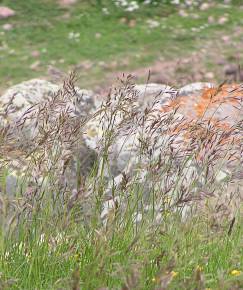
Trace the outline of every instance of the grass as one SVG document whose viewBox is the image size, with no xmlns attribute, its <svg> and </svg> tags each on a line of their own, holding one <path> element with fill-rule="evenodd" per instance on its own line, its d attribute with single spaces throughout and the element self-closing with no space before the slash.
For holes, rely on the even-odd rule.
<svg viewBox="0 0 243 290">
<path fill-rule="evenodd" d="M 197 138 L 190 137 L 188 148 L 180 147 L 178 151 L 168 150 L 177 140 L 175 135 L 184 133 L 175 130 L 182 124 L 176 118 L 176 110 L 156 119 L 149 109 L 143 111 L 135 106 L 136 96 L 131 79 L 123 79 L 116 89 L 116 99 L 107 97 L 102 107 L 85 119 L 73 115 L 70 106 L 70 91 L 72 96 L 73 80 L 72 75 L 63 89 L 64 94 L 57 94 L 47 102 L 31 108 L 20 122 L 0 126 L 0 289 L 88 289 L 139 289 L 219 289 L 243 289 L 243 225 L 241 199 L 236 195 L 242 192 L 241 183 L 232 175 L 219 182 L 215 178 L 215 171 L 231 157 L 231 149 L 223 147 L 229 136 L 209 122 L 205 124 L 198 122 L 199 128 L 192 132 Z M 178 60 L 206 48 L 202 65 L 214 72 L 216 57 L 221 54 L 234 62 L 237 44 L 241 48 L 240 35 L 231 36 L 234 44 L 221 45 L 221 34 L 231 35 L 242 26 L 241 1 L 234 1 L 229 10 L 219 4 L 207 11 L 193 10 L 198 19 L 179 17 L 177 9 L 167 3 L 156 6 L 144 7 L 133 13 L 126 13 L 114 7 L 110 1 L 79 1 L 68 9 L 59 7 L 54 0 L 34 0 L 22 1 L 0 0 L 0 5 L 7 5 L 18 12 L 15 17 L 0 21 L 0 26 L 7 22 L 13 24 L 13 30 L 3 32 L 0 28 L 1 65 L 0 69 L 1 91 L 12 84 L 34 77 L 51 77 L 47 71 L 49 66 L 65 72 L 75 68 L 79 74 L 79 86 L 92 89 L 97 85 L 105 86 L 108 75 L 117 71 L 132 70 L 149 65 L 158 60 Z M 124 136 L 131 136 L 139 131 L 140 137 L 136 150 L 135 169 L 123 174 L 121 183 L 116 183 L 111 172 L 114 147 Z M 100 145 L 93 168 L 82 177 L 79 166 L 81 160 L 72 154 L 83 138 L 83 132 L 93 119 L 96 127 L 103 128 Z M 37 130 L 26 144 L 26 136 L 21 134 L 26 124 L 37 124 Z M 15 195 L 10 195 L 5 191 L 9 176 L 13 176 L 17 182 Z M 209 14 L 217 20 L 226 13 L 229 21 L 221 25 L 216 22 L 202 28 L 207 23 Z M 188 177 L 187 162 L 193 160 L 201 170 Z M 236 139 L 241 137 L 242 121 L 228 131 Z M 198 162 L 198 158 L 205 148 L 214 148 L 211 154 Z M 159 28 L 149 28 L 147 21 L 153 19 L 160 23 Z M 81 34 L 76 40 L 68 37 L 72 32 Z M 222 142 L 215 144 L 210 129 Z M 182 67 L 182 74 L 191 74 L 190 68 Z M 111 13 L 105 16 L 101 11 L 104 5 Z M 68 175 L 69 170 L 74 171 L 75 181 Z M 200 137 L 201 129 L 206 129 L 206 136 Z M 176 132 L 168 141 L 167 132 Z M 32 56 L 32 51 L 38 51 L 40 55 Z M 109 196 L 111 204 L 107 207 L 106 200 Z M 156 146 L 161 150 L 158 157 Z M 144 169 L 147 177 L 142 179 Z M 1 113 L 0 120 L 6 115 Z M 10 107 L 5 107 L 7 114 Z"/>
<path fill-rule="evenodd" d="M 92 88 L 97 84 L 102 84 L 106 75 L 114 71 L 129 70 L 148 65 L 160 58 L 167 59 L 178 59 L 200 49 L 219 34 L 232 34 L 233 30 L 242 25 L 242 11 L 238 9 L 237 3 L 229 9 L 224 8 L 218 5 L 207 11 L 195 10 L 194 14 L 198 14 L 198 19 L 180 17 L 172 5 L 161 4 L 157 7 L 143 7 L 138 11 L 129 14 L 115 8 L 109 0 L 100 6 L 96 4 L 99 2 L 82 1 L 69 9 L 60 8 L 55 1 L 47 0 L 37 1 L 15 1 L 3 0 L 2 4 L 7 5 L 16 10 L 17 16 L 8 20 L 15 27 L 10 31 L 0 34 L 0 42 L 2 46 L 0 76 L 4 87 L 32 77 L 47 76 L 48 66 L 52 66 L 64 72 L 76 67 L 80 74 L 80 86 Z M 226 12 L 228 16 L 228 22 L 222 25 L 215 23 L 198 31 L 193 31 L 190 29 L 196 29 L 207 23 L 209 15 L 219 20 Z M 150 18 L 160 23 L 160 27 L 150 29 L 147 22 Z M 79 33 L 78 41 L 67 38 L 70 32 Z M 110 14 L 105 16 L 100 9 L 104 6 L 109 8 Z M 37 50 L 41 54 L 35 58 L 30 54 Z M 128 26 L 131 20 L 136 22 L 134 27 Z M 86 68 L 85 63 L 90 63 L 90 67 Z M 0 20 L 3 25 L 7 20 Z M 233 52 L 230 46 L 228 51 Z M 224 53 L 221 47 L 219 52 Z M 33 69 L 29 68 L 36 63 Z M 120 21 L 125 18 L 125 23 Z M 215 60 L 211 58 L 211 64 Z"/>
<path fill-rule="evenodd" d="M 51 238 L 58 236 L 57 225 L 48 222 L 48 216 L 44 216 L 31 225 L 31 232 L 27 237 L 26 228 L 19 230 L 17 243 L 13 245 L 6 241 L 6 250 L 9 254 L 1 267 L 3 284 L 13 281 L 12 289 L 79 289 L 71 287 L 75 282 L 74 275 L 77 270 L 77 283 L 84 289 L 99 289 L 99 287 L 108 287 L 108 289 L 119 289 L 127 284 L 128 289 L 154 289 L 159 285 L 159 281 L 176 271 L 176 275 L 169 284 L 168 289 L 194 289 L 202 283 L 205 288 L 220 289 L 227 289 L 231 286 L 242 286 L 242 276 L 235 277 L 230 274 L 233 269 L 239 269 L 242 264 L 242 234 L 241 219 L 238 220 L 231 237 L 224 233 L 215 233 L 208 229 L 206 225 L 197 220 L 195 223 L 190 222 L 182 223 L 174 218 L 169 218 L 164 225 L 160 225 L 156 230 L 149 230 L 150 226 L 146 221 L 137 231 L 128 226 L 123 228 L 116 226 L 106 233 L 92 230 L 87 231 L 77 224 L 69 224 L 69 228 L 62 232 L 62 241 L 57 245 L 51 245 Z M 200 266 L 200 279 L 195 276 Z"/>
<path fill-rule="evenodd" d="M 10 123 L 0 131 L 1 173 L 1 189 L 0 274 L 1 289 L 182 289 L 241 289 L 243 284 L 242 267 L 243 257 L 242 236 L 243 236 L 241 207 L 237 195 L 237 188 L 230 185 L 240 182 L 232 176 L 228 180 L 216 181 L 214 169 L 224 165 L 234 149 L 223 150 L 222 143 L 214 144 L 215 140 L 220 140 L 227 145 L 229 134 L 221 135 L 220 130 L 208 121 L 203 126 L 208 126 L 207 135 L 199 139 L 200 128 L 193 133 L 198 134 L 198 140 L 192 137 L 189 141 L 189 156 L 182 144 L 178 153 L 168 149 L 170 144 L 177 141 L 173 135 L 168 142 L 166 138 L 166 131 L 178 126 L 178 121 L 174 112 L 165 113 L 152 120 L 153 125 L 149 126 L 154 111 L 149 109 L 142 111 L 136 107 L 136 95 L 130 78 L 124 78 L 114 93 L 116 97 L 107 99 L 94 115 L 88 116 L 90 120 L 100 119 L 104 133 L 100 140 L 101 146 L 94 166 L 86 177 L 77 176 L 78 181 L 73 183 L 69 177 L 65 186 L 65 169 L 63 175 L 63 165 L 68 171 L 70 157 L 75 159 L 71 152 L 67 155 L 67 148 L 72 148 L 80 140 L 88 121 L 73 116 L 68 100 L 73 91 L 73 76 L 64 84 L 63 93 L 59 92 L 45 103 L 41 103 L 29 110 L 17 124 Z M 130 136 L 135 132 L 141 132 L 137 149 L 138 159 L 135 163 L 135 170 L 123 174 L 122 182 L 113 184 L 110 193 L 106 170 L 109 176 L 112 159 L 111 150 L 130 128 Z M 19 178 L 14 197 L 6 193 L 6 177 L 13 172 L 11 160 L 20 161 L 19 171 L 23 174 Z M 204 145 L 214 149 L 208 157 L 208 151 L 198 164 L 202 172 L 187 178 L 187 160 L 197 161 L 196 156 L 203 151 Z M 38 130 L 33 133 L 28 147 L 24 147 L 26 135 L 22 141 L 20 133 L 30 121 Z M 236 141 L 241 136 L 237 126 L 229 131 Z M 106 200 L 109 195 L 114 202 L 103 216 Z M 161 141 L 159 157 L 152 149 L 157 145 L 156 141 L 159 135 Z M 147 169 L 146 180 L 139 181 L 140 169 Z M 213 141 L 209 130 L 216 130 L 213 135 L 218 137 Z M 137 220 L 139 214 L 143 217 Z"/>
</svg>

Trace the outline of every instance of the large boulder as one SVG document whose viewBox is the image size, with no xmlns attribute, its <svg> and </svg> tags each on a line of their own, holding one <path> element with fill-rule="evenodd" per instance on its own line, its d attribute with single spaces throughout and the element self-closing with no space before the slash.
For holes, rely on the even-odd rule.
<svg viewBox="0 0 243 290">
<path fill-rule="evenodd" d="M 48 81 L 40 79 L 33 79 L 13 86 L 6 91 L 0 98 L 0 112 L 1 116 L 0 120 L 3 122 L 4 121 L 3 117 L 7 106 L 7 117 L 8 121 L 15 121 L 22 116 L 23 113 L 30 107 L 38 103 L 46 101 L 55 93 L 57 93 L 61 88 L 61 87 Z M 87 115 L 94 106 L 93 97 L 93 91 L 83 90 L 76 88 L 76 94 L 70 96 L 70 105 L 75 105 L 75 109 L 77 113 L 84 116 Z"/>
<path fill-rule="evenodd" d="M 234 199 L 237 204 L 243 198 L 242 183 L 242 138 L 242 116 L 243 87 L 239 85 L 224 85 L 216 87 L 209 83 L 194 83 L 182 88 L 176 93 L 156 104 L 156 113 L 150 115 L 146 112 L 140 114 L 144 117 L 145 123 L 143 127 L 131 122 L 130 127 L 134 126 L 133 133 L 119 136 L 112 145 L 111 152 L 116 152 L 113 159 L 117 166 L 114 174 L 122 170 L 125 174 L 119 174 L 111 181 L 106 194 L 108 200 L 104 205 L 102 215 L 105 225 L 110 214 L 119 203 L 123 212 L 122 207 L 131 193 L 139 187 L 142 191 L 145 202 L 157 195 L 155 206 L 156 221 L 163 213 L 165 197 L 168 197 L 171 202 L 182 206 L 182 212 L 185 217 L 190 213 L 190 207 L 184 206 L 190 204 L 197 204 L 203 208 L 202 202 L 206 203 L 204 210 L 210 205 L 220 208 L 225 205 L 227 200 Z M 127 193 L 122 201 L 114 198 L 114 188 L 124 188 L 124 180 L 134 189 Z M 143 96 L 146 87 L 151 87 L 148 85 L 140 86 L 139 97 Z M 229 204 L 230 213 L 235 213 L 234 205 Z M 139 157 L 138 147 L 144 150 Z M 138 214 L 144 213 L 144 207 Z M 156 89 L 153 97 L 158 95 Z M 101 132 L 96 134 L 102 136 L 102 131 L 100 127 Z"/>
<path fill-rule="evenodd" d="M 217 126 L 224 130 L 229 129 L 232 125 L 236 125 L 242 115 L 242 109 L 241 105 L 242 99 L 242 88 L 238 85 L 224 85 L 218 88 L 214 88 L 212 83 L 192 83 L 182 88 L 177 91 L 169 86 L 157 84 L 153 84 L 135 85 L 132 93 L 129 89 L 127 93 L 136 96 L 130 104 L 131 109 L 134 105 L 134 112 L 138 120 L 144 113 L 145 107 L 153 105 L 154 112 L 144 126 L 149 128 L 154 119 L 154 115 L 160 114 L 161 117 L 157 116 L 158 120 L 166 113 L 171 112 L 178 107 L 174 116 L 175 122 L 175 126 L 171 126 L 170 131 L 167 135 L 169 139 L 171 134 L 178 134 L 173 143 L 174 149 L 176 149 L 183 144 L 188 147 L 187 138 L 192 139 L 192 135 L 188 137 L 188 132 L 200 121 L 210 121 Z M 131 121 L 129 127 L 134 127 L 132 133 L 121 131 L 112 145 L 110 149 L 111 163 L 111 175 L 115 176 L 125 170 L 134 159 L 135 152 L 139 146 L 139 140 L 142 129 L 135 123 Z M 88 124 L 85 136 L 86 144 L 95 150 L 99 147 L 106 123 L 102 128 L 100 116 L 91 120 Z M 115 122 L 114 128 L 119 128 L 122 121 L 117 115 Z M 157 144 L 156 149 L 159 153 L 160 144 L 160 140 L 156 140 Z M 200 124 L 202 127 L 198 133 L 202 133 L 204 124 Z"/>
<path fill-rule="evenodd" d="M 118 112 L 113 125 L 113 128 L 119 132 L 109 150 L 109 158 L 110 170 L 109 175 L 114 177 L 116 176 L 131 166 L 134 161 L 135 153 L 139 144 L 140 129 L 137 124 L 130 121 L 127 125 Z M 131 116 L 134 114 L 138 120 L 144 113 L 145 108 L 152 108 L 155 112 L 159 110 L 162 105 L 164 105 L 176 97 L 177 91 L 168 85 L 151 83 L 147 84 L 141 84 L 133 86 L 131 90 L 129 87 L 125 93 L 127 100 L 127 105 L 126 112 L 130 111 Z M 87 125 L 86 131 L 84 137 L 87 145 L 97 151 L 100 146 L 100 141 L 104 133 L 104 128 L 108 128 L 108 121 L 105 121 L 101 114 L 92 119 Z M 112 98 L 111 105 L 115 107 L 117 102 L 116 98 Z M 128 133 L 127 128 L 131 127 L 130 134 Z M 101 119 L 103 120 L 103 125 L 102 123 Z"/>
<path fill-rule="evenodd" d="M 184 121 L 171 133 L 178 134 L 180 131 L 182 139 L 180 143 L 180 149 L 193 147 L 197 142 L 198 152 L 198 158 L 201 160 L 208 158 L 211 153 L 222 157 L 222 165 L 217 179 L 221 180 L 228 176 L 242 174 L 242 150 L 241 145 L 243 141 L 242 137 L 243 95 L 243 86 L 238 84 L 223 84 L 219 86 L 213 86 L 209 83 L 198 83 L 186 86 L 180 89 L 178 97 L 170 102 L 166 107 L 161 107 L 162 113 L 177 109 L 177 114 L 184 117 Z M 215 143 L 221 152 L 216 154 Z M 193 139 L 193 144 L 191 143 Z"/>
<path fill-rule="evenodd" d="M 155 100 L 159 100 L 159 103 L 162 104 L 168 102 L 171 98 L 176 96 L 177 92 L 176 90 L 169 86 L 164 84 L 150 83 L 146 84 L 139 84 L 135 85 L 134 89 L 138 92 L 138 100 L 139 104 L 143 107 L 145 107 L 152 104 Z"/>
<path fill-rule="evenodd" d="M 214 84 L 206 82 L 198 82 L 194 83 L 188 84 L 179 89 L 178 95 L 181 96 L 191 96 L 191 95 L 195 96 L 199 96 L 202 92 L 205 89 L 214 87 Z"/>
<path fill-rule="evenodd" d="M 32 156 L 35 151 L 35 158 L 44 153 L 42 163 L 44 171 L 48 170 L 48 154 L 55 154 L 55 150 L 62 152 L 63 158 L 55 166 L 65 166 L 65 174 L 61 173 L 62 168 L 58 167 L 64 185 L 68 182 L 70 187 L 76 187 L 78 178 L 77 174 L 87 175 L 95 159 L 95 152 L 87 146 L 83 139 L 82 132 L 82 126 L 78 127 L 94 108 L 93 93 L 87 90 L 82 90 L 67 82 L 63 88 L 45 80 L 37 79 L 32 79 L 9 88 L 0 98 L 0 129 L 8 128 L 12 138 L 6 137 L 10 151 L 8 156 L 4 156 L 4 160 L 8 162 L 8 168 L 11 174 L 7 179 L 6 186 L 6 191 L 12 194 L 13 188 L 9 184 L 16 184 L 12 180 L 19 178 L 29 165 L 29 159 L 25 159 L 25 156 Z M 40 169 L 32 175 L 37 179 L 42 174 Z M 48 145 L 53 143 L 53 149 Z M 72 137 L 72 132 L 77 135 Z M 36 146 L 40 141 L 41 146 Z M 76 138 L 77 142 L 72 142 Z M 82 167 L 77 170 L 77 166 Z"/>
<path fill-rule="evenodd" d="M 166 110 L 171 110 L 177 106 L 179 108 L 178 112 L 182 113 L 188 120 L 193 119 L 210 119 L 216 122 L 221 121 L 220 123 L 229 126 L 235 125 L 242 119 L 242 115 L 243 109 L 242 110 L 243 89 L 242 85 L 234 84 L 230 85 L 224 84 L 218 87 L 216 85 L 215 87 L 210 84 L 203 84 L 199 83 L 186 86 L 179 90 L 179 94 L 177 99 L 173 100 L 167 105 Z M 163 106 L 162 109 L 163 112 Z"/>
</svg>

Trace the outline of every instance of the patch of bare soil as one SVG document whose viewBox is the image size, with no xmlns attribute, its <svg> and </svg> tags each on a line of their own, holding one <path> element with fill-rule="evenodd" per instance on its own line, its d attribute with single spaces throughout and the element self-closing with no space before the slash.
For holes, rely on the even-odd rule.
<svg viewBox="0 0 243 290">
<path fill-rule="evenodd" d="M 202 43 L 202 45 L 195 51 L 185 57 L 179 57 L 171 60 L 167 60 L 162 57 L 151 65 L 134 70 L 118 71 L 114 70 L 106 75 L 101 83 L 106 85 L 101 85 L 97 87 L 96 91 L 102 94 L 107 92 L 107 88 L 113 83 L 115 78 L 120 76 L 124 73 L 133 75 L 137 83 L 146 83 L 149 75 L 149 82 L 167 84 L 177 88 L 192 82 L 205 82 L 220 83 L 224 81 L 243 83 L 243 29 L 238 27 L 231 35 L 219 35 L 211 41 Z"/>
<path fill-rule="evenodd" d="M 217 35 L 209 41 L 202 41 L 197 45 L 197 49 L 187 54 L 187 56 L 180 56 L 167 59 L 162 55 L 155 62 L 143 67 L 135 69 L 130 69 L 129 55 L 120 61 L 116 60 L 109 63 L 101 62 L 97 63 L 89 60 L 84 61 L 74 66 L 78 74 L 81 73 L 82 82 L 81 87 L 91 89 L 102 96 L 107 93 L 111 86 L 119 76 L 133 74 L 136 83 L 146 83 L 149 75 L 149 82 L 152 83 L 166 84 L 178 88 L 192 82 L 210 82 L 219 84 L 225 81 L 243 82 L 243 27 L 236 27 L 230 35 L 223 33 Z M 61 85 L 67 73 L 54 66 L 48 66 L 45 74 L 39 77 L 48 80 Z M 92 77 L 92 72 L 96 66 L 103 68 L 103 72 L 102 77 Z M 0 93 L 4 91 L 0 86 Z"/>
<path fill-rule="evenodd" d="M 72 5 L 76 4 L 77 0 L 59 0 L 58 3 L 61 7 L 68 7 Z"/>
</svg>

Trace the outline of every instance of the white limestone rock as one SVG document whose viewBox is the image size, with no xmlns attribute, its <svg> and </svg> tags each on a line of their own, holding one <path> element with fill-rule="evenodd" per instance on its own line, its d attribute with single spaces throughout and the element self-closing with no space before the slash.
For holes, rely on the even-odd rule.
<svg viewBox="0 0 243 290">
<path fill-rule="evenodd" d="M 215 87 L 214 86 L 212 83 L 206 82 L 195 82 L 197 83 L 192 83 L 185 86 L 181 88 L 180 88 L 179 92 L 179 96 L 186 96 L 194 94 L 199 95 L 203 89 Z"/>
<path fill-rule="evenodd" d="M 135 85 L 134 89 L 139 93 L 139 97 L 138 98 L 139 104 L 143 105 L 144 106 L 151 105 L 152 101 L 153 103 L 156 98 L 158 101 L 159 105 L 164 104 L 172 98 L 176 96 L 177 92 L 176 90 L 169 86 L 164 84 L 150 83 L 146 84 L 141 84 Z"/>
<path fill-rule="evenodd" d="M 18 129 L 19 120 L 22 121 L 22 117 L 34 104 L 41 104 L 49 100 L 51 96 L 56 93 L 61 89 L 59 86 L 45 80 L 38 79 L 34 79 L 18 84 L 8 89 L 0 98 L 0 127 L 4 127 L 7 125 L 11 125 L 15 138 L 15 142 L 21 144 L 21 149 L 30 148 L 37 146 L 33 144 L 34 136 L 38 135 L 39 129 L 36 125 L 38 120 L 38 114 L 24 122 L 23 128 Z M 71 184 L 75 186 L 77 169 L 76 171 L 76 162 L 78 158 L 82 161 L 82 167 L 80 171 L 83 175 L 87 175 L 95 159 L 95 155 L 94 151 L 87 147 L 84 141 L 80 140 L 79 144 L 77 144 L 75 151 L 69 152 L 73 155 L 73 160 L 70 160 L 70 165 L 66 171 L 66 178 L 69 182 Z M 94 106 L 93 98 L 93 94 L 91 91 L 75 88 L 76 93 L 70 90 L 70 96 L 67 97 L 68 103 L 64 105 L 64 109 L 71 108 L 70 113 L 70 119 L 74 114 L 77 118 L 89 115 Z M 11 181 L 6 184 L 6 191 L 9 193 L 13 193 L 13 188 L 9 185 L 13 184 L 14 174 L 17 174 L 23 170 L 22 159 L 17 166 L 12 166 L 16 159 L 12 159 L 9 164 L 11 173 L 9 180 Z M 49 128 L 58 115 L 58 112 L 52 116 L 49 116 L 47 127 Z M 14 157 L 18 159 L 18 156 Z M 80 137 L 82 139 L 81 134 Z"/>
<path fill-rule="evenodd" d="M 110 163 L 111 167 L 111 175 L 116 176 L 122 172 L 134 162 L 135 151 L 136 151 L 139 144 L 139 128 L 134 128 L 133 134 L 123 134 L 122 132 L 112 145 L 110 157 L 111 157 Z M 159 110 L 161 106 L 166 104 L 170 99 L 176 97 L 177 91 L 170 86 L 161 84 L 150 83 L 148 84 L 140 84 L 134 86 L 134 92 L 137 93 L 136 100 L 133 105 L 135 105 L 135 110 L 139 113 L 143 114 L 144 109 L 148 106 L 153 105 L 153 110 Z M 84 136 L 85 141 L 88 146 L 93 149 L 98 151 L 99 144 L 102 137 L 103 131 L 100 124 L 100 116 L 96 117 L 98 118 L 93 119 L 87 124 L 86 129 Z M 115 127 L 122 121 L 117 116 L 114 126 Z M 133 126 L 135 124 L 130 124 Z"/>
<path fill-rule="evenodd" d="M 16 85 L 8 89 L 0 98 L 0 123 L 4 121 L 2 116 L 3 116 L 6 106 L 8 106 L 8 121 L 15 121 L 22 116 L 23 113 L 30 107 L 49 98 L 61 88 L 57 85 L 45 80 L 37 79 L 31 79 L 33 80 L 26 81 Z M 78 111 L 77 114 L 85 115 L 90 112 L 94 105 L 93 98 L 93 91 L 83 90 L 76 88 L 77 95 L 73 96 L 71 101 L 75 104 Z M 11 104 L 9 105 L 10 100 Z"/>
</svg>

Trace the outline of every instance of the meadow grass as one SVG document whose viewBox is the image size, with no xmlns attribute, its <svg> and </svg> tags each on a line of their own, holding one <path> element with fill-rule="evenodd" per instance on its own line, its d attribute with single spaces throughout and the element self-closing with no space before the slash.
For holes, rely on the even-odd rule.
<svg viewBox="0 0 243 290">
<path fill-rule="evenodd" d="M 111 187 L 111 201 L 115 201 L 103 219 L 102 214 L 107 195 L 110 190 L 105 169 L 111 167 L 112 156 L 110 149 L 119 137 L 119 129 L 123 135 L 128 123 L 135 126 L 135 130 L 145 132 L 147 122 L 151 117 L 148 107 L 144 112 L 136 113 L 136 93 L 133 89 L 130 78 L 123 80 L 115 93 L 115 98 L 107 97 L 99 111 L 87 119 L 102 116 L 100 125 L 104 130 L 99 154 L 93 168 L 87 177 L 78 182 L 76 192 L 70 179 L 63 186 L 62 161 L 68 161 L 72 153 L 67 154 L 65 150 L 81 138 L 85 121 L 73 116 L 64 105 L 72 91 L 72 77 L 64 85 L 64 93 L 59 92 L 44 104 L 40 103 L 24 114 L 22 122 L 18 122 L 19 133 L 30 120 L 38 129 L 27 148 L 22 146 L 23 141 L 16 133 L 16 124 L 2 127 L 0 133 L 1 179 L 0 212 L 1 216 L 0 249 L 0 289 L 175 289 L 241 289 L 243 284 L 242 267 L 243 254 L 242 249 L 243 236 L 241 206 L 234 207 L 226 214 L 237 189 L 230 186 L 234 179 L 217 183 L 211 171 L 212 161 L 221 164 L 222 145 L 215 147 L 211 157 L 204 157 L 201 165 L 202 173 L 186 182 L 183 170 L 189 155 L 184 156 L 185 148 L 181 147 L 178 153 L 170 151 L 168 143 L 160 145 L 161 155 L 156 158 L 151 151 L 151 146 L 146 143 L 146 135 L 140 135 L 141 146 L 138 150 L 139 158 L 137 171 L 144 160 L 148 170 L 147 179 L 139 182 L 137 178 L 139 174 L 136 170 L 130 176 L 124 172 L 122 182 Z M 11 173 L 11 162 L 14 158 L 22 161 L 19 171 L 23 176 L 19 178 L 15 196 L 9 196 L 5 191 L 7 175 Z M 174 112 L 159 117 L 148 132 L 149 141 L 153 140 L 153 136 L 164 139 L 163 126 L 170 128 L 175 121 Z M 194 138 L 190 147 L 189 158 L 193 160 L 195 152 L 191 147 L 196 144 Z M 157 219 L 156 207 L 162 200 L 160 218 Z M 199 182 L 204 175 L 204 171 L 207 173 L 201 190 Z M 208 137 L 204 136 L 199 142 L 201 147 Z M 227 154 L 232 155 L 228 149 L 223 158 L 227 158 Z M 217 194 L 216 203 L 210 202 Z M 117 124 L 117 116 L 123 116 Z M 154 131 L 158 123 L 158 132 Z M 229 193 L 230 199 L 224 199 Z M 27 168 L 22 165 L 27 161 Z M 35 176 L 36 170 L 40 176 Z"/>
<path fill-rule="evenodd" d="M 209 289 L 241 289 L 242 283 L 242 275 L 236 277 L 231 274 L 232 270 L 239 270 L 242 265 L 242 219 L 238 218 L 231 236 L 227 235 L 227 229 L 218 232 L 210 230 L 208 225 L 200 221 L 200 217 L 184 223 L 175 217 L 168 217 L 164 223 L 152 230 L 150 221 L 145 221 L 135 230 L 129 221 L 129 216 L 125 216 L 124 227 L 114 223 L 109 231 L 103 231 L 98 227 L 87 229 L 77 222 L 70 222 L 66 228 L 62 229 L 63 216 L 55 219 L 45 213 L 43 217 L 39 212 L 28 229 L 24 226 L 19 228 L 17 237 L 2 239 L 2 246 L 5 252 L 2 256 L 1 269 L 2 276 L 1 281 L 3 289 L 98 289 L 102 287 L 109 289 Z"/>
<path fill-rule="evenodd" d="M 26 149 L 8 127 L 0 128 L 0 177 L 1 181 L 0 208 L 0 289 L 202 289 L 243 289 L 243 244 L 242 213 L 238 210 L 228 217 L 221 209 L 224 204 L 215 205 L 207 211 L 199 211 L 187 218 L 181 216 L 181 204 L 172 207 L 165 188 L 159 190 L 163 197 L 162 219 L 158 223 L 154 209 L 146 212 L 143 197 L 145 184 L 137 184 L 135 177 L 128 183 L 124 175 L 124 186 L 112 188 L 113 196 L 125 197 L 125 207 L 115 204 L 105 221 L 101 219 L 102 207 L 108 187 L 104 167 L 110 167 L 109 150 L 117 129 L 111 121 L 97 162 L 86 178 L 76 181 L 79 186 L 77 193 L 58 185 L 61 169 L 58 162 L 63 157 L 66 147 L 81 137 L 83 123 L 76 124 L 63 108 L 60 113 L 45 123 L 45 117 L 48 112 L 36 109 L 43 130 L 32 141 L 35 146 Z M 79 86 L 93 88 L 94 84 L 102 82 L 105 74 L 113 70 L 135 69 L 150 63 L 161 57 L 172 59 L 189 55 L 201 48 L 204 44 L 222 34 L 231 34 L 234 29 L 242 25 L 242 12 L 239 7 L 241 1 L 235 1 L 230 9 L 226 9 L 219 5 L 210 10 L 210 15 L 217 19 L 227 12 L 229 21 L 222 25 L 215 23 L 197 31 L 193 31 L 208 22 L 208 11 L 194 11 L 200 17 L 196 19 L 179 17 L 175 6 L 161 4 L 157 7 L 145 7 L 132 13 L 126 13 L 114 7 L 110 1 L 80 1 L 69 9 L 60 8 L 53 0 L 40 0 L 16 1 L 2 0 L 0 5 L 6 5 L 16 10 L 17 16 L 6 20 L 13 25 L 13 29 L 0 34 L 1 56 L 0 76 L 2 88 L 26 79 L 46 74 L 49 64 L 65 72 L 76 66 L 80 73 Z M 19 180 L 18 189 L 15 196 L 8 196 L 5 191 L 7 177 L 12 171 L 10 159 L 16 157 L 15 151 L 19 154 L 19 158 L 30 163 L 21 169 L 22 176 Z M 171 169 L 178 180 L 182 179 L 168 161 L 156 172 L 152 171 L 155 165 L 151 162 L 151 174 L 150 178 L 153 208 L 156 204 L 155 194 L 158 190 L 153 183 L 156 177 L 166 181 Z M 226 180 L 219 184 L 207 180 L 205 187 L 221 194 L 228 192 L 230 184 Z M 32 176 L 38 169 L 47 184 L 33 181 Z M 160 27 L 151 29 L 146 22 L 151 19 L 160 22 Z M 186 188 L 177 184 L 170 189 L 176 194 Z M 83 61 L 90 61 L 93 65 L 88 69 L 78 67 Z M 186 189 L 189 193 L 197 189 L 195 179 Z M 54 143 L 52 138 L 46 138 L 45 131 L 60 142 L 61 146 Z M 52 153 L 55 146 L 60 146 L 60 152 L 54 157 Z M 100 10 L 104 5 L 111 12 L 107 16 Z M 142 220 L 135 222 L 139 210 L 143 213 Z M 50 170 L 47 161 L 53 157 L 54 166 Z M 31 52 L 36 50 L 40 52 L 40 57 L 31 56 Z M 68 36 L 73 32 L 81 35 L 76 39 Z M 30 66 L 37 61 L 41 62 L 31 71 Z M 106 116 L 111 116 L 117 111 L 109 111 Z M 207 59 L 208 66 L 212 66 L 213 61 Z M 117 114 L 124 113 L 123 108 L 118 109 Z M 234 49 L 230 48 L 229 55 L 234 54 Z M 58 121 L 54 127 L 53 118 Z M 54 102 L 58 109 L 61 105 Z M 0 25 L 7 21 L 0 20 Z M 112 68 L 114 60 L 116 65 Z"/>
</svg>

